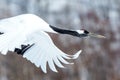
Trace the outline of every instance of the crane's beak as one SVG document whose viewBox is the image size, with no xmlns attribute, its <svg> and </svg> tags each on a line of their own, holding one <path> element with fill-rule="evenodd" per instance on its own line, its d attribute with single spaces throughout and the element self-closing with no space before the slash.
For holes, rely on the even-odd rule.
<svg viewBox="0 0 120 80">
<path fill-rule="evenodd" d="M 89 33 L 88 36 L 99 38 L 107 38 L 105 36 L 96 34 L 94 33 Z"/>
</svg>

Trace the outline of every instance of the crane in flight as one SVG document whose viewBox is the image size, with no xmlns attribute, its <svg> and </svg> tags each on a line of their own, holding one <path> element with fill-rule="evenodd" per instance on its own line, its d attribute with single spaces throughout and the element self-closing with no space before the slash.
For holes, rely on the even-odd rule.
<svg viewBox="0 0 120 80">
<path fill-rule="evenodd" d="M 63 64 L 72 64 L 66 60 L 69 59 L 77 59 L 79 55 L 81 52 L 81 50 L 80 50 L 76 53 L 73 55 L 69 55 L 65 53 L 56 47 L 52 41 L 50 37 L 46 32 L 48 32 L 58 34 L 67 34 L 78 37 L 84 37 L 91 36 L 101 38 L 105 38 L 105 37 L 101 35 L 97 35 L 93 33 L 91 33 L 86 30 L 80 29 L 82 30 L 71 30 L 61 29 L 53 26 L 45 22 L 44 20 L 37 16 L 33 14 L 24 14 L 20 15 L 13 17 L 0 20 L 0 50 L 1 54 L 6 55 L 8 51 L 16 52 L 16 53 L 21 55 L 28 60 L 36 65 L 36 66 L 41 68 L 44 73 L 47 73 L 47 66 L 45 65 L 49 64 L 48 65 L 52 71 L 57 72 L 55 65 L 61 68 L 64 68 Z"/>
</svg>

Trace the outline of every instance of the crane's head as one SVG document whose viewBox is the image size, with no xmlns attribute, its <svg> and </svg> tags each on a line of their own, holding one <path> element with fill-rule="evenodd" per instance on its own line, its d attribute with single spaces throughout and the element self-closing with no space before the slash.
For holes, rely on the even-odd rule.
<svg viewBox="0 0 120 80">
<path fill-rule="evenodd" d="M 87 36 L 99 38 L 105 38 L 105 36 L 100 35 L 93 33 L 87 31 L 87 30 L 82 29 L 80 30 L 76 30 L 78 34 L 78 37 L 87 37 Z"/>
</svg>

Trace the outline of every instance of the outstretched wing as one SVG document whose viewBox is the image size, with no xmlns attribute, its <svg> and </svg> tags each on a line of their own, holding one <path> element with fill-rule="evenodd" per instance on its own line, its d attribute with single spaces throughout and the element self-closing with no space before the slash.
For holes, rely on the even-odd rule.
<svg viewBox="0 0 120 80">
<path fill-rule="evenodd" d="M 28 37 L 26 42 L 30 44 L 34 44 L 33 43 L 35 44 L 23 54 L 23 57 L 27 58 L 29 60 L 36 65 L 36 66 L 41 68 L 44 73 L 48 73 L 47 72 L 46 68 L 47 62 L 49 66 L 52 71 L 57 72 L 55 65 L 56 65 L 61 68 L 65 68 L 64 67 L 61 63 L 61 62 L 65 64 L 72 64 L 68 62 L 67 63 L 66 59 L 76 59 L 79 55 L 81 52 L 81 50 L 79 51 L 74 55 L 69 55 L 63 52 L 54 45 L 51 39 L 47 33 L 43 32 L 37 32 L 33 34 L 32 34 L 29 36 Z"/>
<path fill-rule="evenodd" d="M 12 32 L 8 33 L 3 33 L 5 34 L 0 35 L 0 51 L 2 54 L 6 54 L 8 50 L 9 51 L 15 51 L 16 48 L 21 49 L 21 45 L 33 45 L 27 49 L 27 50 L 23 52 L 25 53 L 22 53 L 23 57 L 35 64 L 36 66 L 41 68 L 44 73 L 48 73 L 47 72 L 46 68 L 47 62 L 49 66 L 52 71 L 57 72 L 55 65 L 56 65 L 61 68 L 65 68 L 64 67 L 61 63 L 61 62 L 65 64 L 72 64 L 66 61 L 68 60 L 65 59 L 76 59 L 79 55 L 81 52 L 81 50 L 79 51 L 74 55 L 70 55 L 66 54 L 56 47 L 53 43 L 51 39 L 48 34 L 42 31 L 39 32 L 35 32 L 28 35 L 24 35 L 21 33 L 16 33 Z"/>
</svg>

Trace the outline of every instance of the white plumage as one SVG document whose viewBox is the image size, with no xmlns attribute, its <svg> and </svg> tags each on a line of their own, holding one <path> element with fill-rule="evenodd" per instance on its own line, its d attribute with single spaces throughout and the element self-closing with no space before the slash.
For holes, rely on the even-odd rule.
<svg viewBox="0 0 120 80">
<path fill-rule="evenodd" d="M 21 45 L 34 45 L 29 48 L 29 49 L 24 52 L 23 57 L 29 60 L 36 65 L 36 66 L 41 68 L 44 73 L 47 73 L 46 66 L 47 62 L 52 71 L 57 72 L 55 65 L 56 65 L 61 68 L 65 68 L 64 67 L 61 63 L 61 62 L 65 64 L 72 64 L 66 61 L 68 60 L 65 59 L 74 59 L 78 58 L 78 57 L 81 52 L 81 50 L 76 53 L 74 54 L 76 55 L 69 55 L 65 53 L 56 47 L 53 43 L 51 39 L 47 33 L 45 32 L 57 33 L 52 29 L 50 28 L 48 23 L 47 23 L 43 20 L 37 16 L 32 14 L 24 14 L 15 17 L 4 19 L 0 21 L 0 32 L 4 34 L 1 34 L 0 37 L 0 52 L 5 55 L 6 55 L 8 51 L 14 51 L 16 47 L 21 49 Z"/>
</svg>

